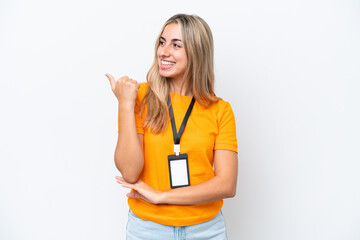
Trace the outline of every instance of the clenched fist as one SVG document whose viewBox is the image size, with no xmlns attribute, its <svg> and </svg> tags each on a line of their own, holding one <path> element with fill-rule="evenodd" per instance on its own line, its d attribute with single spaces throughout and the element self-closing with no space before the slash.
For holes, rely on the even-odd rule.
<svg viewBox="0 0 360 240">
<path fill-rule="evenodd" d="M 119 102 L 119 104 L 130 109 L 134 109 L 137 93 L 140 86 L 138 82 L 126 76 L 120 78 L 116 81 L 114 77 L 111 74 L 107 73 L 106 76 L 109 79 L 112 90 Z"/>
</svg>

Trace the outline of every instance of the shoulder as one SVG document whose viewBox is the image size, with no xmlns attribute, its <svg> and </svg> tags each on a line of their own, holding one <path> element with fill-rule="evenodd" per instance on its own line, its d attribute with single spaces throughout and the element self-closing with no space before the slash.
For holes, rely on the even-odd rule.
<svg viewBox="0 0 360 240">
<path fill-rule="evenodd" d="M 228 111 L 232 111 L 231 104 L 227 101 L 221 98 L 218 98 L 220 99 L 212 104 L 211 104 L 210 108 L 218 114 L 222 115 L 224 112 Z"/>
<path fill-rule="evenodd" d="M 234 116 L 232 108 L 230 103 L 229 102 L 222 99 L 219 99 L 217 103 L 217 113 L 218 119 L 223 119 L 224 117 L 229 118 L 234 118 Z"/>
<path fill-rule="evenodd" d="M 205 107 L 200 104 L 197 105 L 197 110 L 203 114 L 206 114 L 209 118 L 216 119 L 217 122 L 220 122 L 222 119 L 227 118 L 234 118 L 233 110 L 232 109 L 231 104 L 227 101 L 221 98 L 218 99 L 218 100 L 214 102 L 209 106 Z"/>
<path fill-rule="evenodd" d="M 219 100 L 217 102 L 218 107 L 220 108 L 229 107 L 230 105 L 231 104 L 227 101 L 221 98 L 219 98 Z"/>
</svg>

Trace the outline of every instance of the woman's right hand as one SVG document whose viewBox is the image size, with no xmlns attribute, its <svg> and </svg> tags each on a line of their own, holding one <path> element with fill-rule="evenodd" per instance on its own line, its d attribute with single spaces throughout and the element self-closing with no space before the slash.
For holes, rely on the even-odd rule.
<svg viewBox="0 0 360 240">
<path fill-rule="evenodd" d="M 111 74 L 107 73 L 106 76 L 109 79 L 112 90 L 119 102 L 122 106 L 132 110 L 134 109 L 138 90 L 140 86 L 138 82 L 126 76 L 120 78 L 116 81 L 114 77 Z"/>
</svg>

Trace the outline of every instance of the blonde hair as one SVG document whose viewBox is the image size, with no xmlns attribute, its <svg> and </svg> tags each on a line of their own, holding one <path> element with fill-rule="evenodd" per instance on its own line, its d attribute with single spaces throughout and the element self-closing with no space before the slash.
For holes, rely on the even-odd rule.
<svg viewBox="0 0 360 240">
<path fill-rule="evenodd" d="M 190 90 L 196 99 L 202 106 L 207 107 L 218 100 L 214 92 L 214 68 L 213 64 L 214 54 L 212 33 L 207 23 L 201 18 L 195 15 L 177 14 L 168 19 L 162 28 L 155 45 L 155 55 L 153 63 L 146 77 L 149 86 L 144 98 L 139 106 L 140 115 L 144 109 L 145 105 L 147 106 L 146 116 L 144 122 L 144 128 L 151 130 L 155 134 L 162 132 L 166 129 L 168 122 L 168 107 L 167 102 L 169 97 L 170 85 L 170 81 L 159 74 L 159 68 L 157 54 L 157 50 L 160 44 L 159 38 L 167 25 L 175 23 L 180 27 L 181 34 L 188 60 L 188 64 L 184 75 L 184 79 L 188 79 Z"/>
</svg>

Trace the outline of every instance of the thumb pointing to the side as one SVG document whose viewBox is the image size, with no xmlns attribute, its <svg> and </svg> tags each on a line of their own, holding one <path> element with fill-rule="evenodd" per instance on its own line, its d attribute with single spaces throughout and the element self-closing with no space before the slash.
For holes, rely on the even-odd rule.
<svg viewBox="0 0 360 240">
<path fill-rule="evenodd" d="M 113 91 L 115 90 L 116 82 L 116 81 L 112 75 L 108 73 L 104 75 L 109 79 L 111 87 Z"/>
</svg>

